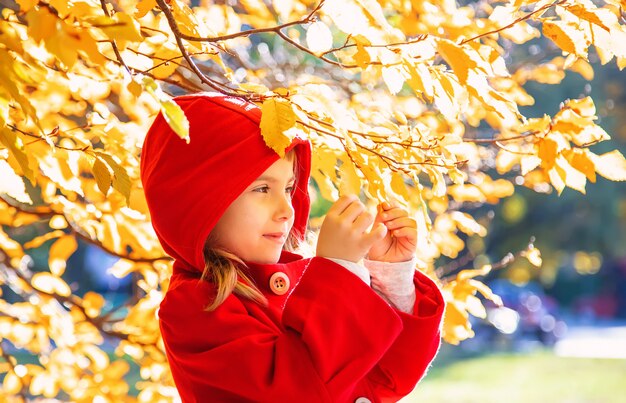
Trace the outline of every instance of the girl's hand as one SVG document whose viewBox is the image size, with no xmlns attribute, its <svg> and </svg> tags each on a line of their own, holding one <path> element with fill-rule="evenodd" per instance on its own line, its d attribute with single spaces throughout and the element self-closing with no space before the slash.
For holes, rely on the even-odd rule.
<svg viewBox="0 0 626 403">
<path fill-rule="evenodd" d="M 373 244 L 383 238 L 388 231 L 383 224 L 375 224 L 369 232 L 367 230 L 374 221 L 373 215 L 366 211 L 365 207 L 354 194 L 340 197 L 330 208 L 321 227 L 318 239 L 316 256 L 343 259 L 348 261 L 357 262 L 362 259 Z"/>
<path fill-rule="evenodd" d="M 373 244 L 366 255 L 369 260 L 389 262 L 401 262 L 411 260 L 415 255 L 417 236 L 416 221 L 412 218 L 408 216 L 408 212 L 396 205 L 386 202 L 379 205 L 379 212 L 376 217 L 375 221 L 375 225 L 382 223 L 388 230 L 385 237 Z"/>
</svg>

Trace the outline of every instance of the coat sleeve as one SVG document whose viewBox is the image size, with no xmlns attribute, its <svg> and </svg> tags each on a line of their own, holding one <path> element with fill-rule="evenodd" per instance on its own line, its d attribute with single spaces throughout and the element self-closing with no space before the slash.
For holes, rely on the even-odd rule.
<svg viewBox="0 0 626 403">
<path fill-rule="evenodd" d="M 162 304 L 159 313 L 161 330 L 173 375 L 183 402 L 212 401 L 319 401 L 333 402 L 346 400 L 358 382 L 367 376 L 400 334 L 403 321 L 395 311 L 356 276 L 337 264 L 323 258 L 315 258 L 311 260 L 299 283 L 287 300 L 280 325 L 254 316 L 254 309 L 263 309 L 253 304 L 245 304 L 237 297 L 232 295 L 214 312 L 206 312 L 202 309 L 209 302 L 210 290 L 208 283 L 190 279 L 174 282 Z"/>
<path fill-rule="evenodd" d="M 402 322 L 402 331 L 398 336 L 379 362 L 367 376 L 375 391 L 382 401 L 396 401 L 411 392 L 426 372 L 440 346 L 440 328 L 445 305 L 443 298 L 436 284 L 429 278 L 418 270 L 413 277 L 416 290 L 416 300 L 412 314 L 396 311 Z"/>
</svg>

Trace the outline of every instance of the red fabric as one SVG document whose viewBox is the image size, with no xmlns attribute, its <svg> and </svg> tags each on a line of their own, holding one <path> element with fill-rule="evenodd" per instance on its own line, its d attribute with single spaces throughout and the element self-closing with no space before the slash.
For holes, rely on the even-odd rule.
<svg viewBox="0 0 626 403">
<path fill-rule="evenodd" d="M 191 142 L 188 146 L 171 131 L 161 116 L 157 118 L 146 138 L 142 158 L 142 179 L 155 230 L 165 250 L 175 258 L 174 273 L 159 312 L 160 327 L 173 376 L 183 402 L 231 402 L 248 401 L 271 402 L 348 402 L 364 396 L 372 401 L 395 401 L 411 391 L 435 355 L 440 344 L 439 331 L 444 304 L 437 286 L 423 274 L 415 273 L 417 297 L 413 316 L 393 309 L 359 278 L 338 264 L 323 258 L 306 259 L 284 251 L 279 263 L 266 265 L 248 263 L 252 278 L 270 302 L 268 308 L 231 294 L 213 313 L 203 310 L 212 301 L 213 285 L 198 278 L 203 267 L 202 244 L 220 216 L 245 187 L 279 157 L 263 143 L 259 130 L 260 110 L 238 100 L 212 94 L 200 94 L 175 99 L 183 107 L 191 125 Z M 310 159 L 310 145 L 305 139 L 297 139 L 294 143 L 300 168 L 294 202 L 296 231 L 303 234 L 309 210 L 307 187 Z M 271 293 L 269 279 L 276 271 L 288 275 L 291 285 L 288 294 L 280 296 Z"/>
</svg>

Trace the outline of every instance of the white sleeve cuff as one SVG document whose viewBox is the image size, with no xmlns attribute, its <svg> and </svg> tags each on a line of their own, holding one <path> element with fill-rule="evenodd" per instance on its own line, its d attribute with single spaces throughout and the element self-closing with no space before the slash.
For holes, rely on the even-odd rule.
<svg viewBox="0 0 626 403">
<path fill-rule="evenodd" d="M 362 280 L 369 286 L 371 285 L 370 278 L 370 274 L 367 269 L 363 266 L 359 264 L 354 262 L 336 258 L 327 258 L 330 260 L 342 266 L 357 276 Z"/>
<path fill-rule="evenodd" d="M 364 263 L 371 276 L 371 285 L 374 290 L 385 299 L 398 309 L 406 313 L 412 313 L 416 298 L 415 286 L 413 281 L 415 273 L 416 257 L 411 260 L 404 262 L 385 262 L 373 261 L 365 259 Z"/>
</svg>

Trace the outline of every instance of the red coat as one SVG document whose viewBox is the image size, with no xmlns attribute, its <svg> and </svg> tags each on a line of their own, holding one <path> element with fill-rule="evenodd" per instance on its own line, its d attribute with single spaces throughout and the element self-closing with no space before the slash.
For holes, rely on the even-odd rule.
<svg viewBox="0 0 626 403">
<path fill-rule="evenodd" d="M 169 289 L 159 311 L 160 324 L 174 378 L 183 402 L 228 402 L 251 401 L 274 402 L 353 402 L 361 396 L 373 401 L 395 401 L 412 391 L 434 357 L 440 344 L 439 329 L 444 304 L 440 292 L 432 281 L 418 271 L 415 276 L 417 296 L 414 316 L 394 310 L 360 279 L 344 268 L 324 258 L 302 259 L 285 251 L 280 263 L 273 265 L 252 265 L 255 280 L 270 303 L 269 309 L 232 295 L 214 313 L 202 310 L 210 301 L 211 285 L 183 270 L 175 272 Z M 281 296 L 275 295 L 270 288 L 270 277 L 277 272 L 285 273 L 289 277 L 292 292 Z"/>
<path fill-rule="evenodd" d="M 396 311 L 355 275 L 332 261 L 322 258 L 304 259 L 284 251 L 280 263 L 272 265 L 248 264 L 255 283 L 269 300 L 269 308 L 231 294 L 213 313 L 204 310 L 214 296 L 212 285 L 199 279 L 204 267 L 203 246 L 208 235 L 225 210 L 251 182 L 280 157 L 264 143 L 260 133 L 260 108 L 235 98 L 205 93 L 175 98 L 190 122 L 190 144 L 186 144 L 169 127 L 162 115 L 158 116 L 147 135 L 142 152 L 141 177 L 154 228 L 164 250 L 175 259 L 173 276 L 159 311 L 160 327 L 173 377 L 183 402 L 227 402 L 250 401 L 277 402 L 349 402 L 363 396 L 373 401 L 396 400 L 411 391 L 435 355 L 440 343 L 439 330 L 444 304 L 437 286 L 420 272 L 415 275 L 417 297 L 413 316 Z M 310 172 L 311 146 L 307 139 L 299 137 L 290 145 L 296 152 L 298 174 L 292 198 L 295 218 L 292 232 L 301 238 L 305 232 L 309 209 L 308 181 Z M 288 292 L 279 296 L 274 293 L 276 275 Z"/>
</svg>

